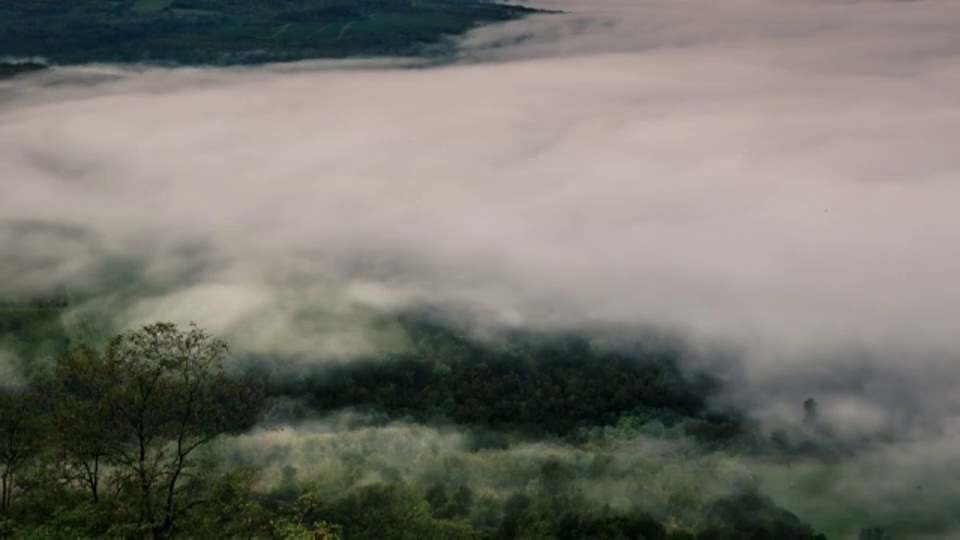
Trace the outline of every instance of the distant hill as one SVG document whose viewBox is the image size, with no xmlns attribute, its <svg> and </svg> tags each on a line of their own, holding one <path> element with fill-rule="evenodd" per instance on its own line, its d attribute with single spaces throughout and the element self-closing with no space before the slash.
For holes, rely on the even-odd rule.
<svg viewBox="0 0 960 540">
<path fill-rule="evenodd" d="M 54 64 L 73 64 L 95 62 L 149 62 L 161 64 L 226 65 L 298 60 L 312 58 L 339 58 L 361 56 L 415 56 L 425 54 L 441 55 L 452 50 L 448 38 L 482 24 L 519 18 L 537 10 L 517 6 L 468 0 L 74 0 L 7 0 L 0 8 L 0 57 L 42 57 Z M 8 76 L 28 69 L 20 64 L 0 65 L 0 76 Z"/>
</svg>

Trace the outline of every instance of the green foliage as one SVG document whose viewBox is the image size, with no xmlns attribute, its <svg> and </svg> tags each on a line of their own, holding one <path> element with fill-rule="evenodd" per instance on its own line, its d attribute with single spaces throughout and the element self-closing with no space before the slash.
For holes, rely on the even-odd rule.
<svg viewBox="0 0 960 540">
<path fill-rule="evenodd" d="M 815 533 L 809 525 L 803 523 L 791 513 L 776 507 L 770 499 L 757 493 L 745 493 L 738 496 L 719 501 L 709 510 L 707 527 L 698 535 L 698 540 L 735 540 L 743 538 L 758 540 L 826 540 L 824 536 Z"/>
<path fill-rule="evenodd" d="M 226 345 L 194 327 L 183 332 L 171 324 L 156 324 L 115 337 L 104 352 L 81 346 L 56 359 L 50 376 L 26 391 L 0 393 L 0 459 L 3 500 L 1 513 L 38 526 L 16 532 L 16 536 L 46 534 L 53 537 L 109 536 L 124 537 L 138 536 L 163 537 L 177 531 L 199 507 L 209 504 L 222 475 L 206 448 L 222 434 L 249 427 L 257 420 L 262 400 L 254 387 L 226 373 L 223 366 Z M 54 512 L 36 513 L 41 504 L 53 508 Z M 22 504 L 14 504 L 14 495 L 20 496 Z"/>
<path fill-rule="evenodd" d="M 354 467 L 342 478 L 303 478 L 292 462 L 284 464 L 272 484 L 257 468 L 231 458 L 223 438 L 244 432 L 257 423 L 264 401 L 253 374 L 230 373 L 224 365 L 227 345 L 194 326 L 184 330 L 162 322 L 117 336 L 103 349 L 79 346 L 56 358 L 45 377 L 30 377 L 22 388 L 0 391 L 0 461 L 4 492 L 0 528 L 1 538 L 252 538 L 350 540 L 397 539 L 607 539 L 698 540 L 734 538 L 808 540 L 821 538 L 793 515 L 755 493 L 710 499 L 665 483 L 692 484 L 666 459 L 632 464 L 607 455 L 617 441 L 652 430 L 664 436 L 682 436 L 688 425 L 721 426 L 738 421 L 710 411 L 705 402 L 713 383 L 680 373 L 669 350 L 651 349 L 642 354 L 618 352 L 583 340 L 517 336 L 492 346 L 464 337 L 447 327 L 419 324 L 407 326 L 415 347 L 405 353 L 340 368 L 303 379 L 299 389 L 318 414 L 350 405 L 423 418 L 448 418 L 490 430 L 512 429 L 584 439 L 594 453 L 570 450 L 576 458 L 550 457 L 549 451 L 526 457 L 510 452 L 511 437 L 502 439 L 503 450 L 477 449 L 456 456 L 440 444 L 431 450 L 447 461 L 447 473 L 410 475 L 394 468 L 377 468 L 354 455 Z M 669 504 L 647 507 L 642 499 L 613 507 L 597 505 L 585 490 L 587 476 L 613 487 L 626 474 L 631 482 L 651 482 L 644 490 L 674 492 Z M 456 470 L 479 465 L 475 452 L 492 452 L 509 462 L 510 480 L 498 489 L 478 487 Z"/>
<path fill-rule="evenodd" d="M 255 2 L 244 0 L 75 0 L 65 3 L 46 0 L 8 0 L 0 10 L 0 51 L 17 56 L 43 56 L 55 63 L 116 62 L 142 61 L 187 64 L 237 64 L 325 57 L 413 55 L 423 52 L 423 45 L 441 43 L 446 36 L 463 33 L 480 23 L 512 19 L 533 11 L 522 7 L 477 1 L 437 0 L 278 0 Z"/>
<path fill-rule="evenodd" d="M 312 411 L 333 411 L 347 407 L 385 413 L 395 418 L 409 417 L 421 421 L 451 420 L 462 425 L 495 430 L 510 430 L 538 436 L 555 435 L 571 437 L 597 426 L 612 425 L 628 415 L 658 421 L 668 427 L 682 423 L 687 433 L 705 442 L 726 443 L 745 435 L 745 425 L 737 414 L 709 410 L 707 403 L 718 385 L 706 377 L 684 374 L 677 365 L 678 353 L 674 348 L 649 346 L 646 350 L 625 351 L 597 345 L 578 337 L 546 337 L 519 333 L 494 346 L 462 335 L 451 327 L 412 317 L 405 324 L 413 345 L 403 353 L 359 361 L 330 368 L 297 381 L 278 376 L 269 392 L 277 396 L 302 396 Z"/>
<path fill-rule="evenodd" d="M 152 527 L 159 536 L 172 530 L 183 513 L 203 501 L 204 493 L 196 488 L 210 465 L 201 450 L 222 433 L 252 425 L 258 411 L 256 396 L 243 384 L 234 382 L 222 368 L 227 345 L 194 327 L 183 333 L 171 324 L 157 324 L 116 337 L 103 354 L 83 346 L 56 361 L 51 379 L 42 389 L 60 442 L 59 448 L 67 478 L 88 488 L 93 503 L 98 503 L 106 482 L 131 505 L 122 511 L 137 514 L 139 525 Z"/>
<path fill-rule="evenodd" d="M 280 517 L 269 520 L 269 528 L 274 538 L 286 540 L 313 540 L 319 538 L 326 540 L 340 540 L 339 526 L 331 524 L 325 521 L 309 521 L 309 516 L 319 508 L 321 502 L 315 492 L 305 491 L 297 498 L 293 508 Z"/>
</svg>

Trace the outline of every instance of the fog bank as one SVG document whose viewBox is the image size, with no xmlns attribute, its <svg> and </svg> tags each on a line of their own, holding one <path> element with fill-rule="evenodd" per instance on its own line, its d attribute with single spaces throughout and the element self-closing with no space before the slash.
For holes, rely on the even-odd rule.
<svg viewBox="0 0 960 540">
<path fill-rule="evenodd" d="M 841 403 L 856 426 L 924 425 L 924 431 L 955 432 L 960 405 L 957 326 L 960 321 L 960 253 L 956 249 L 960 179 L 960 69 L 960 5 L 945 1 L 881 2 L 745 0 L 611 1 L 543 3 L 571 11 L 479 30 L 465 40 L 462 64 L 428 70 L 382 62 L 224 70 L 171 70 L 93 66 L 55 70 L 0 83 L 0 250 L 3 294 L 42 293 L 63 283 L 82 288 L 122 263 L 151 287 L 135 286 L 90 298 L 122 326 L 156 319 L 193 320 L 229 338 L 238 350 L 317 356 L 350 356 L 376 348 L 363 326 L 370 312 L 422 303 L 456 306 L 508 323 L 534 326 L 651 325 L 682 331 L 693 343 L 720 344 L 743 351 L 742 399 L 768 418 L 813 392 Z"/>
</svg>

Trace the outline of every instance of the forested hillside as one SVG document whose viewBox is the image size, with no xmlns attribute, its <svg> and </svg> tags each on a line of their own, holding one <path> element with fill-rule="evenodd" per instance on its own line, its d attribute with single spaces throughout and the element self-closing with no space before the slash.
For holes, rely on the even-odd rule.
<svg viewBox="0 0 960 540">
<path fill-rule="evenodd" d="M 411 346 L 403 351 L 294 373 L 252 358 L 230 359 L 226 344 L 201 330 L 160 323 L 120 335 L 99 349 L 71 339 L 57 323 L 62 305 L 52 302 L 5 307 L 4 345 L 35 365 L 19 383 L 5 385 L 0 403 L 0 459 L 2 486 L 0 533 L 6 538 L 181 537 L 320 538 L 462 538 L 809 539 L 821 537 L 790 513 L 776 507 L 750 475 L 726 463 L 722 450 L 740 448 L 750 439 L 750 425 L 733 412 L 713 410 L 708 401 L 718 382 L 677 369 L 675 348 L 659 342 L 627 349 L 576 336 L 521 332 L 484 342 L 434 318 L 400 316 Z"/>
<path fill-rule="evenodd" d="M 676 363 L 683 351 L 670 343 L 654 340 L 619 350 L 576 334 L 514 333 L 492 343 L 484 343 L 452 327 L 420 317 L 405 316 L 400 319 L 412 345 L 401 353 L 328 366 L 310 376 L 293 380 L 279 373 L 269 391 L 277 396 L 299 396 L 308 410 L 326 413 L 348 407 L 369 412 L 385 413 L 394 418 L 411 418 L 421 422 L 450 422 L 475 428 L 519 433 L 536 437 L 556 436 L 573 440 L 592 428 L 611 425 L 628 416 L 658 422 L 670 428 L 675 426 L 709 444 L 747 443 L 744 420 L 733 411 L 712 410 L 707 402 L 720 383 L 705 374 L 683 374 Z"/>
<path fill-rule="evenodd" d="M 239 64 L 354 56 L 423 55 L 429 46 L 442 44 L 446 38 L 466 31 L 480 24 L 513 19 L 534 11 L 526 8 L 478 1 L 446 0 L 281 0 L 261 1 L 239 0 L 79 0 L 70 2 L 27 0 L 13 0 L 0 5 L 0 57 L 42 57 L 55 64 L 73 64 L 95 62 L 145 62 L 169 64 Z M 445 54 L 450 48 L 434 48 L 432 54 Z M 0 74 L 14 69 L 10 63 Z"/>
</svg>

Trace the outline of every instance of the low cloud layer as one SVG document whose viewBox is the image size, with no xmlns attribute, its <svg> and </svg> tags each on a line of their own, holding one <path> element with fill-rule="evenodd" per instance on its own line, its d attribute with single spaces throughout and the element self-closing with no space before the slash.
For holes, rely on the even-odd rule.
<svg viewBox="0 0 960 540">
<path fill-rule="evenodd" d="M 515 443 L 506 448 L 475 448 L 472 434 L 453 430 L 439 430 L 421 425 L 398 423 L 378 426 L 364 425 L 363 418 L 347 413 L 313 422 L 268 430 L 259 430 L 223 442 L 221 451 L 235 459 L 264 468 L 264 489 L 279 484 L 285 468 L 294 467 L 301 481 L 315 482 L 334 495 L 356 486 L 401 480 L 428 484 L 439 482 L 447 486 L 467 486 L 479 493 L 503 500 L 515 493 L 534 493 L 544 488 L 542 470 L 549 463 L 559 464 L 567 472 L 561 486 L 585 494 L 596 511 L 606 506 L 623 513 L 639 509 L 693 524 L 703 508 L 720 498 L 735 495 L 756 485 L 757 478 L 743 463 L 722 454 L 704 455 L 676 433 L 670 440 L 648 426 L 646 432 L 623 426 L 605 428 L 589 443 L 578 446 L 555 443 Z M 688 505 L 681 508 L 670 500 L 682 496 Z"/>
<path fill-rule="evenodd" d="M 768 418 L 817 389 L 831 405 L 866 426 L 884 426 L 903 407 L 907 424 L 924 416 L 935 431 L 956 431 L 960 407 L 958 250 L 960 183 L 960 39 L 960 4 L 946 1 L 884 2 L 745 0 L 542 2 L 569 12 L 479 30 L 465 40 L 462 64 L 436 69 L 413 69 L 385 61 L 231 70 L 160 70 L 93 66 L 55 70 L 0 83 L 0 277 L 2 294 L 40 293 L 63 283 L 88 289 L 98 275 L 126 267 L 152 286 L 107 290 L 88 304 L 117 308 L 119 325 L 164 318 L 195 321 L 229 337 L 242 350 L 343 355 L 370 350 L 366 331 L 324 321 L 422 302 L 462 307 L 515 323 L 539 326 L 653 325 L 683 332 L 695 343 L 722 344 L 744 351 L 744 392 Z"/>
<path fill-rule="evenodd" d="M 594 510 L 607 507 L 622 513 L 640 508 L 666 519 L 694 527 L 704 508 L 718 499 L 757 487 L 832 539 L 854 538 L 864 525 L 883 524 L 895 538 L 927 539 L 954 538 L 960 530 L 954 510 L 960 491 L 951 473 L 958 465 L 956 438 L 920 441 L 909 445 L 893 445 L 866 452 L 855 460 L 825 462 L 816 459 L 753 457 L 701 453 L 693 442 L 660 426 L 647 424 L 638 430 L 627 422 L 598 431 L 588 442 L 580 445 L 517 442 L 506 448 L 476 448 L 471 433 L 402 423 L 373 426 L 361 416 L 346 413 L 311 422 L 257 430 L 223 442 L 221 452 L 233 459 L 263 468 L 262 490 L 276 487 L 293 468 L 297 481 L 315 483 L 326 499 L 334 500 L 357 486 L 400 481 L 424 485 L 467 486 L 482 496 L 502 500 L 517 492 L 534 494 L 543 487 L 542 467 L 553 462 L 569 472 L 562 487 L 584 494 Z"/>
</svg>

